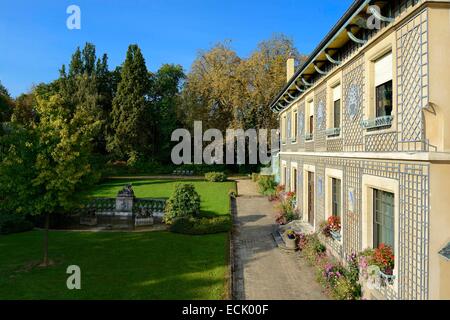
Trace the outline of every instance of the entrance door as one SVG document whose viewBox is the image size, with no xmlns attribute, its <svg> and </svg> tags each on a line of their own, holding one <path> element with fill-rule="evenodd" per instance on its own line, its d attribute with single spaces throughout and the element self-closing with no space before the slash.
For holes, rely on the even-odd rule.
<svg viewBox="0 0 450 320">
<path fill-rule="evenodd" d="M 308 221 L 313 227 L 314 225 L 314 188 L 315 190 L 314 183 L 314 173 L 312 172 L 308 172 Z"/>
</svg>

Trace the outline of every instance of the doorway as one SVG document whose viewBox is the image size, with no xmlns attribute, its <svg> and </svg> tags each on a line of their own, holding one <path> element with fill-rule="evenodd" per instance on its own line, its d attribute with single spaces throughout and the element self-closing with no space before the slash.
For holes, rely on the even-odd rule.
<svg viewBox="0 0 450 320">
<path fill-rule="evenodd" d="M 314 177 L 314 173 L 309 171 L 308 172 L 307 191 L 308 207 L 307 205 L 308 216 L 308 220 L 309 224 L 314 227 L 314 221 L 315 223 L 314 216 L 314 198 L 315 190 Z"/>
</svg>

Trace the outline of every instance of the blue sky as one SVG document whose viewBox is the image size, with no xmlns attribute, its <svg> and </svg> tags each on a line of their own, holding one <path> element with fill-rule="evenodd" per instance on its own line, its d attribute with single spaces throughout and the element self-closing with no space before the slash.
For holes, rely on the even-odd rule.
<svg viewBox="0 0 450 320">
<path fill-rule="evenodd" d="M 231 46 L 243 57 L 248 56 L 260 41 L 270 38 L 275 33 L 283 33 L 292 38 L 301 53 L 310 53 L 349 6 L 353 0 L 323 0 L 319 1 L 299 0 L 229 0 L 225 1 L 209 0 L 72 0 L 0 0 L 0 80 L 9 90 L 11 94 L 15 96 L 30 89 L 33 84 L 50 81 L 57 78 L 59 69 L 62 64 L 67 64 L 71 55 L 77 46 L 82 46 L 88 41 L 96 44 L 97 54 L 108 53 L 110 68 L 122 63 L 129 44 L 136 43 L 142 48 L 149 69 L 155 71 L 164 63 L 179 63 L 188 71 L 199 50 L 207 49 L 219 41 L 232 40 Z M 81 30 L 69 30 L 66 26 L 67 13 L 66 8 L 72 4 L 78 5 L 81 9 Z"/>
</svg>

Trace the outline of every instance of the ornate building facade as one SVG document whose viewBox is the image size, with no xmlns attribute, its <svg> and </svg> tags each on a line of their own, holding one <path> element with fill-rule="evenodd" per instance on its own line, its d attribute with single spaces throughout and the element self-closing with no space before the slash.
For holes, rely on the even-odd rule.
<svg viewBox="0 0 450 320">
<path fill-rule="evenodd" d="M 366 293 L 367 297 L 381 299 L 450 299 L 450 263 L 447 256 L 440 254 L 450 241 L 450 197 L 446 185 L 450 180 L 450 54 L 450 1 L 401 0 L 393 1 L 358 1 L 353 4 L 318 46 L 306 62 L 294 71 L 294 60 L 288 60 L 288 83 L 270 105 L 271 109 L 279 114 L 281 139 L 280 158 L 281 183 L 289 190 L 296 192 L 298 207 L 302 220 L 309 223 L 312 230 L 317 231 L 320 223 L 332 215 L 339 215 L 342 225 L 340 240 L 327 240 L 327 245 L 335 256 L 344 260 L 350 254 L 385 243 L 391 246 L 395 254 L 394 280 L 390 284 Z"/>
</svg>

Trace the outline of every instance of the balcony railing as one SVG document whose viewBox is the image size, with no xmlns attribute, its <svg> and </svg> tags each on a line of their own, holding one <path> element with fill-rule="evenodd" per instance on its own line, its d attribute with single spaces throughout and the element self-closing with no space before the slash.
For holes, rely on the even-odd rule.
<svg viewBox="0 0 450 320">
<path fill-rule="evenodd" d="M 328 128 L 330 129 L 326 129 L 325 133 L 327 137 L 335 137 L 340 135 L 341 129 L 342 128 Z"/>
<path fill-rule="evenodd" d="M 313 133 L 306 133 L 305 136 L 305 140 L 308 141 L 314 140 L 313 139 Z"/>
<path fill-rule="evenodd" d="M 366 129 L 374 129 L 384 127 L 388 127 L 392 125 L 393 117 L 394 116 L 382 116 L 384 117 L 379 117 L 372 119 L 367 120 L 363 120 L 361 123 L 361 126 Z"/>
</svg>

